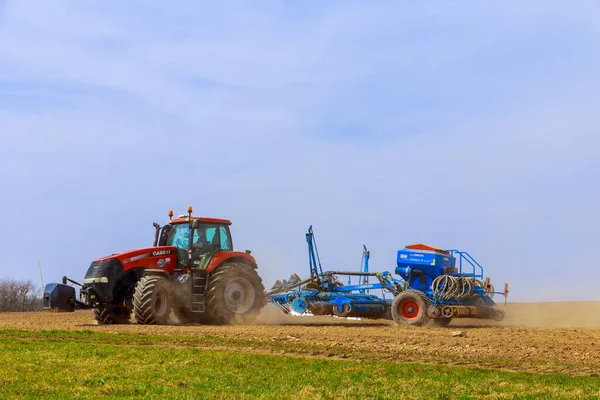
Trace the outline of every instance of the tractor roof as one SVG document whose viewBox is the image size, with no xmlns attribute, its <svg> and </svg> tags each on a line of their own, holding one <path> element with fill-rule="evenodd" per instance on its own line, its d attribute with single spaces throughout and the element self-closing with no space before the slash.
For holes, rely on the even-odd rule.
<svg viewBox="0 0 600 400">
<path fill-rule="evenodd" d="M 193 219 L 197 219 L 201 222 L 208 223 L 222 224 L 231 225 L 231 221 L 224 219 L 215 218 L 201 217 L 192 217 Z M 188 221 L 188 217 L 180 217 L 176 218 L 172 218 L 171 224 L 175 224 L 187 222 Z"/>
</svg>

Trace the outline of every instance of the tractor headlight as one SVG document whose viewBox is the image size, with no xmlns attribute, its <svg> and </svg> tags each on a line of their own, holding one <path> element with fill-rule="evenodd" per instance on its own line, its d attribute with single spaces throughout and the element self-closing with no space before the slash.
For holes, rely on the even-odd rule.
<svg viewBox="0 0 600 400">
<path fill-rule="evenodd" d="M 84 279 L 84 284 L 101 283 L 108 283 L 108 277 L 97 277 L 95 278 L 88 278 Z"/>
</svg>

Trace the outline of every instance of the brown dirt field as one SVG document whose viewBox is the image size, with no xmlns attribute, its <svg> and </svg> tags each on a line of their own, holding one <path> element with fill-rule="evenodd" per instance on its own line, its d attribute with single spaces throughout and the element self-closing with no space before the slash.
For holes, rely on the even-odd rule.
<svg viewBox="0 0 600 400">
<path fill-rule="evenodd" d="M 550 372 L 574 375 L 600 376 L 600 302 L 566 302 L 562 303 L 515 303 L 507 305 L 507 319 L 501 323 L 466 320 L 454 321 L 450 328 L 395 326 L 390 320 L 363 321 L 321 317 L 299 317 L 287 316 L 274 309 L 265 309 L 255 325 L 211 326 L 194 325 L 156 326 L 122 325 L 100 326 L 95 323 L 91 312 L 59 313 L 46 312 L 26 313 L 0 313 L 0 329 L 50 330 L 87 330 L 109 333 L 115 332 L 163 335 L 167 338 L 173 338 L 173 346 L 193 346 L 203 348 L 214 346 L 206 337 L 213 336 L 230 340 L 231 345 L 240 351 L 282 353 L 295 356 L 332 357 L 372 360 L 387 360 L 460 365 L 472 365 L 521 371 Z M 458 329 L 465 331 L 468 337 L 452 337 L 452 332 Z"/>
</svg>

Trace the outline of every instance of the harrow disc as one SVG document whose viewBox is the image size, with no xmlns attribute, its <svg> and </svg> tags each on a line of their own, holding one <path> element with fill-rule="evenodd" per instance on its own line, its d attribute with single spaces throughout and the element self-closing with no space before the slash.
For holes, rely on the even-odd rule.
<svg viewBox="0 0 600 400">
<path fill-rule="evenodd" d="M 297 297 L 292 303 L 292 309 L 296 312 L 302 314 L 308 309 L 308 301 L 303 297 Z"/>
<path fill-rule="evenodd" d="M 496 321 L 501 321 L 504 319 L 505 315 L 504 311 L 496 309 L 494 309 L 493 312 L 493 319 Z"/>
<path fill-rule="evenodd" d="M 431 306 L 427 308 L 427 315 L 431 318 L 436 318 L 440 316 L 440 310 L 439 308 L 434 306 Z"/>
<path fill-rule="evenodd" d="M 453 316 L 454 314 L 453 310 L 451 306 L 444 306 L 442 309 L 441 313 L 443 317 L 449 318 Z"/>
<path fill-rule="evenodd" d="M 341 309 L 340 308 L 337 304 L 334 304 L 333 308 L 333 312 L 335 316 L 342 317 L 347 317 L 351 314 L 352 310 L 350 304 L 342 304 Z"/>
</svg>

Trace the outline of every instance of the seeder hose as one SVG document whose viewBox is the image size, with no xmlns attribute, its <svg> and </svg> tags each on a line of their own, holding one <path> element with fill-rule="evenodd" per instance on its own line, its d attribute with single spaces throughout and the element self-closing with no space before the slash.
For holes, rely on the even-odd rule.
<svg viewBox="0 0 600 400">
<path fill-rule="evenodd" d="M 476 278 L 468 277 L 457 277 L 449 275 L 440 275 L 432 281 L 432 290 L 436 298 L 441 300 L 454 299 L 463 299 L 478 296 L 475 288 L 481 288 L 489 298 L 493 297 L 494 288 L 490 284 L 490 292 L 486 291 L 486 283 Z"/>
</svg>

